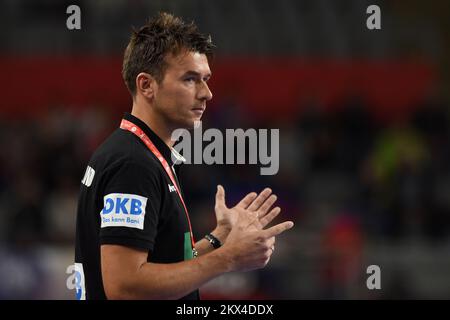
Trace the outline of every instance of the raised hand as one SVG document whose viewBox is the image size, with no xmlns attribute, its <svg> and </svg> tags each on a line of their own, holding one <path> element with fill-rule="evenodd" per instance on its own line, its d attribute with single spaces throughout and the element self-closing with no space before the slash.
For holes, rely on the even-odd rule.
<svg viewBox="0 0 450 320">
<path fill-rule="evenodd" d="M 225 202 L 225 190 L 220 184 L 217 188 L 215 207 L 216 218 L 217 222 L 217 228 L 224 229 L 227 235 L 231 230 L 237 221 L 238 215 L 238 209 L 246 209 L 253 201 L 258 195 L 254 192 L 247 194 L 236 206 L 232 208 L 228 208 Z"/>
<path fill-rule="evenodd" d="M 254 230 L 261 230 L 271 222 L 282 210 L 278 207 L 271 209 L 272 205 L 276 202 L 277 196 L 273 194 L 270 188 L 265 189 L 258 195 L 254 192 L 248 194 L 235 206 L 231 208 L 228 208 L 225 201 L 225 190 L 220 184 L 217 189 L 216 197 L 215 210 L 217 222 L 217 227 L 212 233 L 219 237 L 222 242 L 224 242 L 229 233 L 236 223 L 238 218 L 239 212 L 246 212 L 247 215 L 255 214 L 257 217 L 253 224 Z"/>
</svg>

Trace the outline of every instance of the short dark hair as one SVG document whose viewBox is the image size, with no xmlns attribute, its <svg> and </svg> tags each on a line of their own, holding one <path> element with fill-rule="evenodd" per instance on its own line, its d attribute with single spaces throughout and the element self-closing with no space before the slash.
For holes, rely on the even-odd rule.
<svg viewBox="0 0 450 320">
<path fill-rule="evenodd" d="M 185 50 L 205 54 L 209 60 L 212 56 L 214 45 L 212 44 L 211 37 L 201 34 L 194 22 L 186 23 L 180 18 L 167 13 L 161 12 L 136 31 L 134 28 L 131 37 L 124 54 L 122 73 L 123 78 L 130 92 L 134 96 L 136 93 L 136 77 L 141 72 L 146 72 L 152 75 L 158 83 L 162 82 L 167 65 L 164 57 L 168 54 L 178 55 L 182 50 Z"/>
</svg>

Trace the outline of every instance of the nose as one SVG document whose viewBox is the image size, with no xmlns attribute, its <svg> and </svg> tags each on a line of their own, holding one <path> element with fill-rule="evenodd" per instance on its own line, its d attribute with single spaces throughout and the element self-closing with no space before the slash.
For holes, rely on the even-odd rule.
<svg viewBox="0 0 450 320">
<path fill-rule="evenodd" d="M 208 86 L 206 82 L 202 81 L 201 83 L 201 87 L 198 92 L 198 99 L 207 101 L 211 100 L 213 95 Z"/>
</svg>

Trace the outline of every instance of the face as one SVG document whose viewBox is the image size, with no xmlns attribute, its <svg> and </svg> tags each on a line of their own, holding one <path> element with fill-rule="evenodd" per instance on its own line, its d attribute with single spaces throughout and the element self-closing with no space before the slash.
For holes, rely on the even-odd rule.
<svg viewBox="0 0 450 320">
<path fill-rule="evenodd" d="M 208 61 L 206 56 L 197 52 L 184 52 L 176 56 L 169 55 L 166 59 L 167 66 L 163 81 L 155 86 L 153 100 L 153 104 L 157 112 L 164 118 L 167 123 L 175 128 L 183 128 L 190 129 L 194 128 L 195 122 L 200 120 L 206 108 L 206 102 L 212 99 L 212 94 L 208 87 L 207 82 L 211 76 L 211 72 L 209 66 Z"/>
</svg>

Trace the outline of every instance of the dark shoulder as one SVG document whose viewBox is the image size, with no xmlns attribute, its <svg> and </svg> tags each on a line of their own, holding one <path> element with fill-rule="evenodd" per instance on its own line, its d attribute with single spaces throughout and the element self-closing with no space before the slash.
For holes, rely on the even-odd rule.
<svg viewBox="0 0 450 320">
<path fill-rule="evenodd" d="M 117 129 L 96 149 L 89 163 L 104 171 L 114 170 L 116 168 L 125 166 L 129 167 L 130 166 L 136 167 L 137 170 L 142 170 L 142 174 L 146 173 L 154 175 L 159 175 L 159 164 L 153 155 L 143 143 L 131 132 L 120 129 Z"/>
</svg>

